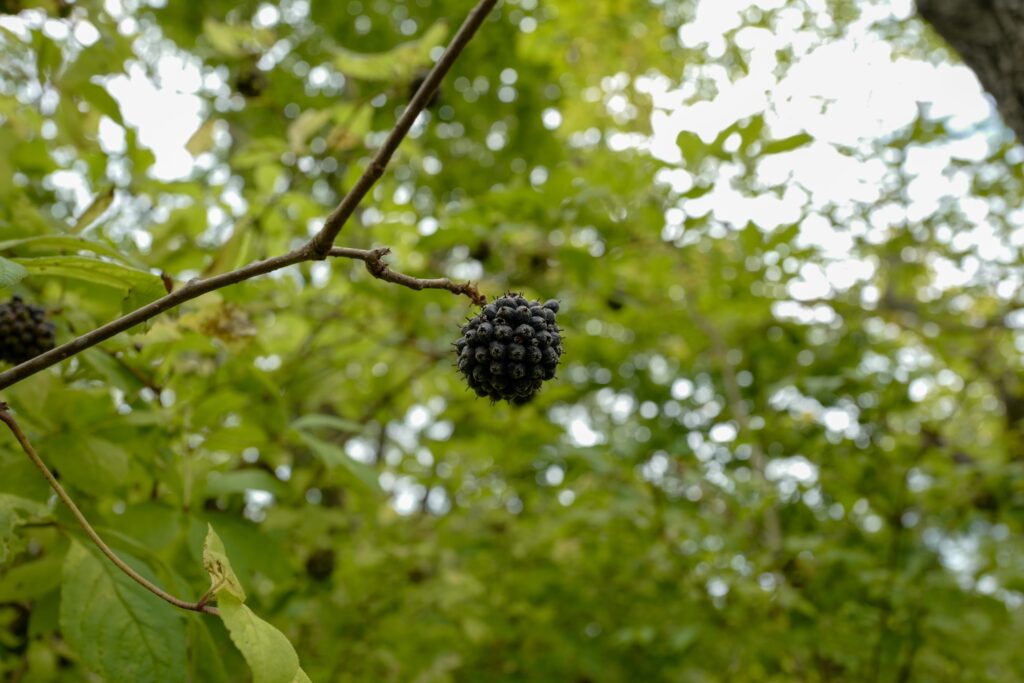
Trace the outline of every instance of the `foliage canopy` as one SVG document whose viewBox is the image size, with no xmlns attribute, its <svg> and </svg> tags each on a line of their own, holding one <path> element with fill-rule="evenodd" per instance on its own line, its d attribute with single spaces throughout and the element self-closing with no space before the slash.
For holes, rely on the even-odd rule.
<svg viewBox="0 0 1024 683">
<path fill-rule="evenodd" d="M 970 129 L 923 105 L 885 134 L 853 140 L 786 119 L 784 79 L 813 51 L 852 36 L 886 45 L 886 59 L 951 60 L 917 19 L 880 10 L 889 2 L 737 2 L 715 33 L 693 37 L 692 25 L 718 0 L 505 0 L 471 43 L 338 244 L 363 249 L 390 246 L 396 271 L 475 282 L 490 298 L 509 290 L 560 301 L 566 351 L 560 375 L 528 406 L 489 405 L 464 389 L 450 347 L 472 304 L 441 290 L 417 292 L 375 279 L 354 260 L 307 262 L 200 298 L 2 391 L 35 446 L 107 541 L 135 570 L 177 595 L 198 597 L 212 582 L 222 619 L 178 610 L 139 588 L 97 553 L 12 438 L 0 437 L 0 674 L 12 680 L 211 681 L 587 681 L 1022 681 L 1024 397 L 1020 328 L 1022 147 L 991 118 Z M 471 5 L 463 0 L 116 2 L 23 1 L 0 26 L 0 292 L 48 307 L 64 341 L 163 295 L 167 276 L 178 285 L 285 252 L 310 236 L 363 170 L 422 76 Z M 201 113 L 178 152 L 184 172 L 154 155 L 162 131 L 151 123 L 166 94 L 139 84 L 174 83 Z M 720 100 L 755 73 L 779 87 L 723 112 L 714 129 L 681 128 L 667 152 L 658 134 L 673 114 Z M 831 193 L 804 186 L 788 169 L 824 157 L 846 164 Z M 923 158 L 947 183 L 926 210 L 916 211 Z M 758 43 L 787 30 L 800 37 L 767 56 Z M 815 238 L 824 227 L 845 246 L 841 254 Z"/>
</svg>

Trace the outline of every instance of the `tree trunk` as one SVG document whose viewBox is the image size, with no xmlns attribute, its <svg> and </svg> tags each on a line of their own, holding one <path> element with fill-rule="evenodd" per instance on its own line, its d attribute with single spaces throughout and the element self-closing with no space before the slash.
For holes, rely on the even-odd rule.
<svg viewBox="0 0 1024 683">
<path fill-rule="evenodd" d="M 1019 141 L 1024 141 L 1024 0 L 917 0 L 918 11 L 960 55 L 965 63 L 974 70 L 984 88 L 994 97 L 1005 123 L 1015 132 Z"/>
</svg>

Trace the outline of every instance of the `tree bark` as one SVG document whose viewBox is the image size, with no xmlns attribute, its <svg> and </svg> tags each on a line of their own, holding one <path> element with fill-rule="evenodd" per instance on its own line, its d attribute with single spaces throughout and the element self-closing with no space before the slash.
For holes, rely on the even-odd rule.
<svg viewBox="0 0 1024 683">
<path fill-rule="evenodd" d="M 1016 133 L 1018 140 L 1024 141 L 1024 0 L 917 0 L 919 12 L 960 55 L 965 63 L 974 70 L 982 85 L 994 98 L 1005 123 Z"/>
</svg>

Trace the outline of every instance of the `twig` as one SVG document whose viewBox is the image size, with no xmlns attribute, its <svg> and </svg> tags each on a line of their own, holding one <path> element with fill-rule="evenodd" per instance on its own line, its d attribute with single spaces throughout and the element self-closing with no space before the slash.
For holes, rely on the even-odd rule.
<svg viewBox="0 0 1024 683">
<path fill-rule="evenodd" d="M 734 416 L 741 432 L 750 436 L 749 414 L 740 392 L 734 365 L 729 359 L 727 346 L 718 329 L 687 300 L 686 303 L 690 316 L 709 339 L 714 354 L 721 364 L 723 383 L 730 410 Z M 772 502 L 764 512 L 764 529 L 766 545 L 773 555 L 777 555 L 782 548 L 782 534 L 778 511 Z M 751 437 L 751 463 L 754 470 L 762 481 L 766 481 L 766 459 L 760 443 Z"/>
<path fill-rule="evenodd" d="M 69 509 L 84 531 L 104 555 L 122 571 L 141 586 L 167 602 L 182 609 L 216 615 L 220 613 L 216 609 L 206 604 L 209 598 L 195 602 L 189 602 L 178 598 L 168 593 L 144 577 L 117 556 L 98 534 L 72 499 L 36 452 L 5 403 L 0 402 L 0 420 L 6 424 L 28 457 L 41 472 L 57 495 Z"/>
<path fill-rule="evenodd" d="M 319 259 L 326 258 L 337 236 L 360 202 L 383 172 L 395 151 L 439 86 L 441 81 L 485 19 L 498 0 L 481 0 L 468 16 L 436 64 L 432 68 L 383 144 L 365 171 L 335 209 L 327 218 L 321 230 L 314 236 L 309 245 L 314 256 Z"/>
<path fill-rule="evenodd" d="M 480 293 L 476 286 L 470 282 L 462 284 L 453 282 L 447 278 L 435 278 L 425 279 L 417 278 L 391 270 L 382 257 L 390 253 L 390 248 L 380 248 L 369 250 L 341 247 L 332 247 L 328 252 L 328 256 L 361 260 L 365 262 L 366 269 L 376 278 L 416 290 L 431 289 L 443 289 L 458 295 L 464 295 L 470 298 L 474 304 L 482 306 L 486 303 L 486 297 Z"/>
<path fill-rule="evenodd" d="M 193 279 L 178 289 L 134 311 L 1 373 L 0 389 L 8 387 L 116 335 L 204 294 L 305 261 L 322 260 L 327 257 L 337 235 L 365 196 L 382 174 L 393 154 L 447 72 L 476 32 L 498 0 L 481 0 L 470 13 L 441 57 L 434 66 L 368 167 L 334 210 L 328 215 L 321 230 L 306 244 L 285 254 L 248 264 L 235 270 L 202 279 Z"/>
</svg>

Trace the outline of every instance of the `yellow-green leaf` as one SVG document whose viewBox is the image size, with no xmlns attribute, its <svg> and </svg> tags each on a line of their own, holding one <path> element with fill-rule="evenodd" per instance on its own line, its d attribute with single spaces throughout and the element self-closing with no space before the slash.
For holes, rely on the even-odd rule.
<svg viewBox="0 0 1024 683">
<path fill-rule="evenodd" d="M 434 24 L 418 39 L 401 44 L 386 52 L 370 54 L 359 53 L 342 48 L 335 48 L 334 65 L 346 75 L 363 80 L 376 81 L 397 81 L 411 79 L 416 71 L 430 64 L 430 54 L 433 49 L 444 42 L 448 34 L 448 25 L 442 21 Z"/>
<path fill-rule="evenodd" d="M 223 543 L 210 524 L 203 548 L 203 564 L 211 579 L 211 586 L 216 590 L 219 601 L 223 595 L 231 595 L 240 602 L 245 600 L 246 595 L 227 557 Z"/>
<path fill-rule="evenodd" d="M 109 186 L 105 191 L 100 192 L 78 218 L 72 230 L 76 234 L 81 232 L 102 215 L 112 204 L 115 198 L 115 190 L 113 186 Z"/>
<path fill-rule="evenodd" d="M 303 112 L 289 125 L 287 136 L 290 148 L 297 153 L 305 151 L 307 141 L 332 118 L 332 111 L 328 109 L 319 110 L 310 109 Z"/>
<path fill-rule="evenodd" d="M 195 131 L 186 143 L 186 149 L 193 157 L 208 151 L 213 148 L 214 142 L 215 128 L 218 120 L 214 118 L 209 118 Z"/>
<path fill-rule="evenodd" d="M 252 671 L 254 683 L 292 683 L 309 679 L 303 673 L 300 677 L 299 659 L 293 647 L 283 633 L 259 617 L 233 595 L 222 593 L 218 602 L 221 618 L 227 629 L 233 642 L 242 654 Z"/>
<path fill-rule="evenodd" d="M 9 287 L 15 284 L 28 275 L 28 270 L 22 265 L 16 262 L 0 257 L 0 287 Z"/>
</svg>

